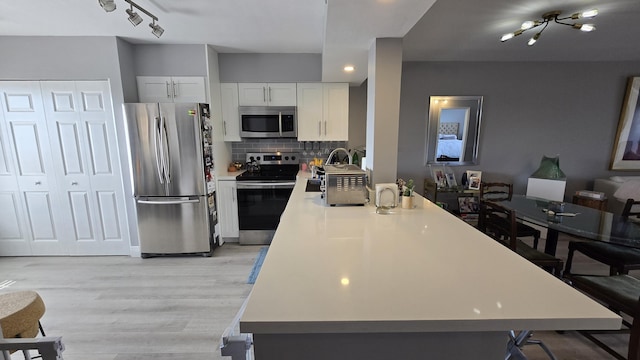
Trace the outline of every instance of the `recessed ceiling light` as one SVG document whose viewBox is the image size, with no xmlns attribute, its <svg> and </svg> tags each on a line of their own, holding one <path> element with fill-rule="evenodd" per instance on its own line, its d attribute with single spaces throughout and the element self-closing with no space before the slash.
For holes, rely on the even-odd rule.
<svg viewBox="0 0 640 360">
<path fill-rule="evenodd" d="M 346 72 L 350 72 L 354 71 L 355 67 L 354 69 L 354 66 L 348 65 L 344 67 L 344 71 Z"/>
</svg>

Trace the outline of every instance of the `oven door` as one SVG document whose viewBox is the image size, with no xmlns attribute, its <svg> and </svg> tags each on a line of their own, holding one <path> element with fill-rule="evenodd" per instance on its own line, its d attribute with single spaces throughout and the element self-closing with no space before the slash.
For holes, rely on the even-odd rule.
<svg viewBox="0 0 640 360">
<path fill-rule="evenodd" d="M 270 243 L 281 216 L 286 206 L 295 184 L 295 181 L 280 181 L 276 182 L 264 181 L 237 181 L 237 187 L 239 226 L 239 242 L 242 244 L 266 244 Z"/>
</svg>

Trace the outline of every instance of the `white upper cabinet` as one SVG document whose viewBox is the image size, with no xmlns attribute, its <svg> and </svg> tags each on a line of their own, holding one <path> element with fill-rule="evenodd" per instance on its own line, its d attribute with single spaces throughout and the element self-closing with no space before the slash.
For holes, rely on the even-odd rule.
<svg viewBox="0 0 640 360">
<path fill-rule="evenodd" d="M 173 77 L 137 76 L 137 82 L 139 102 L 159 102 L 192 103 L 194 102 L 203 103 L 207 102 L 204 77 Z"/>
<path fill-rule="evenodd" d="M 221 83 L 221 106 L 224 141 L 241 141 L 240 132 L 240 124 L 238 106 L 239 106 L 238 93 L 238 83 Z"/>
<path fill-rule="evenodd" d="M 238 83 L 239 97 L 239 106 L 296 106 L 296 83 Z"/>
<path fill-rule="evenodd" d="M 349 92 L 348 83 L 297 83 L 297 92 L 298 140 L 303 141 L 348 141 Z"/>
</svg>

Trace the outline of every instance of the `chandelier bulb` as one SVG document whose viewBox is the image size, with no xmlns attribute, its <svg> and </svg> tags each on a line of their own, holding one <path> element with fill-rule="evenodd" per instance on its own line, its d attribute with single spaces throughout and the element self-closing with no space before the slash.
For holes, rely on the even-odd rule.
<svg viewBox="0 0 640 360">
<path fill-rule="evenodd" d="M 590 32 L 595 30 L 596 28 L 594 24 L 574 24 L 573 27 L 580 30 L 584 32 Z"/>
<path fill-rule="evenodd" d="M 541 24 L 539 21 L 535 20 L 536 21 L 527 21 L 523 22 L 521 26 L 521 30 L 527 30 L 540 25 Z"/>
<path fill-rule="evenodd" d="M 528 42 L 528 46 L 531 46 L 535 44 L 539 38 L 541 34 L 541 32 L 537 32 Z"/>
</svg>

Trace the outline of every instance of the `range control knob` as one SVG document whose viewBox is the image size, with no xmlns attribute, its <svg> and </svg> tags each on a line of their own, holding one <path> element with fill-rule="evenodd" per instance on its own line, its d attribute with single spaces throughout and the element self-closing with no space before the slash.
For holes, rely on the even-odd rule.
<svg viewBox="0 0 640 360">
<path fill-rule="evenodd" d="M 250 158 L 250 162 L 254 161 L 254 157 L 252 156 L 250 156 L 249 160 Z"/>
<path fill-rule="evenodd" d="M 285 160 L 289 160 L 289 157 L 287 156 L 285 156 Z"/>
<path fill-rule="evenodd" d="M 292 160 L 296 160 L 296 156 L 292 156 L 291 159 Z"/>
</svg>

